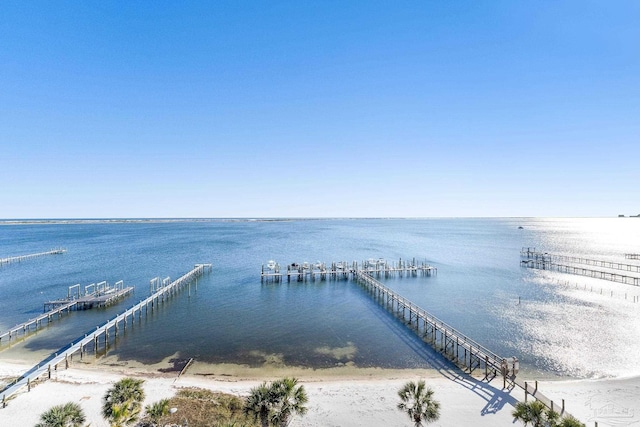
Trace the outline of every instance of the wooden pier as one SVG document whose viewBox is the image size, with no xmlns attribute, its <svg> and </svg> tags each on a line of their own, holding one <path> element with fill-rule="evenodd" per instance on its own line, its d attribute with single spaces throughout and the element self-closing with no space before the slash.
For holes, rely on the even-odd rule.
<svg viewBox="0 0 640 427">
<path fill-rule="evenodd" d="M 499 373 L 512 382 L 518 370 L 518 361 L 514 358 L 502 358 L 456 330 L 383 285 L 374 276 L 388 277 L 395 274 L 416 276 L 419 272 L 428 275 L 437 272 L 436 268 L 424 262 L 417 262 L 415 258 L 408 262 L 401 259 L 396 263 L 389 263 L 382 259 L 370 259 L 360 263 L 334 262 L 328 265 L 321 262 L 313 264 L 307 262 L 289 264 L 285 273 L 281 272 L 279 264 L 272 261 L 262 267 L 261 278 L 278 280 L 285 277 L 289 280 L 293 277 L 300 281 L 310 278 L 329 279 L 353 279 L 366 288 L 373 297 L 430 345 L 455 364 L 471 372 L 478 368 L 484 369 L 485 378 L 495 377 Z"/>
<path fill-rule="evenodd" d="M 7 337 L 10 340 L 21 332 L 25 334 L 33 327 L 37 328 L 42 325 L 42 321 L 46 319 L 48 324 L 55 318 L 53 317 L 59 318 L 65 310 L 68 312 L 71 306 L 75 304 L 75 302 L 67 302 L 67 305 L 62 305 L 35 318 L 26 321 L 0 334 L 0 342 Z"/>
<path fill-rule="evenodd" d="M 30 391 L 32 383 L 45 376 L 50 379 L 52 370 L 57 370 L 59 364 L 64 363 L 66 369 L 76 353 L 82 358 L 89 348 L 93 348 L 95 355 L 98 350 L 100 341 L 104 342 L 105 349 L 108 344 L 111 332 L 116 337 L 121 327 L 125 332 L 128 320 L 133 328 L 136 314 L 141 318 L 143 309 L 146 313 L 152 312 L 157 305 L 164 302 L 184 287 L 189 286 L 195 281 L 197 287 L 197 278 L 201 276 L 206 272 L 211 272 L 212 264 L 196 264 L 193 269 L 176 280 L 158 288 L 155 292 L 145 299 L 101 325 L 96 327 L 95 331 L 87 333 L 82 337 L 54 353 L 29 370 L 19 378 L 6 386 L 0 393 L 2 397 L 2 407 L 6 407 L 7 402 L 17 393 L 25 388 Z"/>
<path fill-rule="evenodd" d="M 549 409 L 560 414 L 562 416 L 566 416 L 570 414 L 565 411 L 565 400 L 561 399 L 560 405 L 550 399 L 541 392 L 538 388 L 538 381 L 524 381 L 517 378 L 516 377 L 515 382 L 525 393 L 525 402 L 527 402 L 529 396 L 531 396 L 537 400 L 541 402 Z M 597 427 L 597 422 L 594 426 Z"/>
<path fill-rule="evenodd" d="M 530 259 L 536 260 L 551 261 L 558 263 L 568 263 L 593 266 L 603 268 L 607 268 L 613 270 L 626 271 L 640 273 L 640 265 L 619 263 L 610 261 L 597 260 L 586 258 L 561 255 L 537 252 L 528 248 L 523 248 L 521 251 L 521 255 Z"/>
<path fill-rule="evenodd" d="M 519 363 L 516 358 L 504 358 L 492 352 L 405 298 L 386 287 L 365 270 L 356 270 L 354 275 L 356 281 L 364 287 L 372 297 L 406 325 L 424 341 L 456 365 L 471 373 L 476 369 L 484 369 L 484 379 L 490 379 L 499 374 L 512 383 L 519 369 Z"/>
<path fill-rule="evenodd" d="M 103 284 L 99 289 L 87 294 L 71 295 L 71 289 L 79 289 L 80 284 L 70 286 L 67 298 L 59 300 L 44 302 L 44 313 L 36 317 L 23 322 L 0 334 L 0 343 L 7 338 L 10 340 L 21 333 L 25 335 L 33 328 L 37 329 L 42 326 L 42 322 L 46 319 L 47 325 L 55 319 L 59 319 L 65 311 L 68 313 L 73 310 L 83 310 L 95 307 L 103 307 L 109 305 L 133 292 L 134 287 L 124 287 L 123 280 L 117 282 L 114 286 L 110 286 L 107 282 L 99 282 Z M 96 286 L 94 284 L 86 286 L 85 289 L 91 286 Z"/>
<path fill-rule="evenodd" d="M 125 287 L 121 279 L 112 286 L 105 281 L 85 286 L 84 293 L 81 293 L 79 284 L 69 287 L 69 291 L 66 299 L 48 301 L 44 303 L 44 310 L 47 311 L 58 307 L 67 305 L 71 300 L 74 304 L 69 305 L 69 309 L 82 310 L 90 309 L 96 307 L 103 307 L 108 306 L 121 299 L 133 292 L 134 287 Z M 72 288 L 78 289 L 78 295 L 72 295 L 71 293 Z"/>
<path fill-rule="evenodd" d="M 562 416 L 570 415 L 565 411 L 565 405 L 564 398 L 559 406 L 537 389 L 537 380 L 534 387 L 528 382 L 515 377 L 519 370 L 519 362 L 516 357 L 503 358 L 470 338 L 393 291 L 386 287 L 365 270 L 355 270 L 354 279 L 364 287 L 376 302 L 380 304 L 425 342 L 451 362 L 471 375 L 477 368 L 483 370 L 485 380 L 489 381 L 499 375 L 503 377 L 503 388 L 517 386 L 523 389 L 525 393 L 525 402 L 529 395 L 541 402 L 548 408 L 557 412 Z"/>
<path fill-rule="evenodd" d="M 640 286 L 640 277 L 613 272 L 621 270 L 640 273 L 640 266 L 603 261 L 594 260 L 583 258 L 563 256 L 537 252 L 528 248 L 521 249 L 521 256 L 528 258 L 521 261 L 521 265 L 530 268 L 546 270 L 553 270 L 564 273 L 589 277 L 636 286 Z M 579 265 L 587 265 L 610 269 L 614 271 L 599 270 L 591 268 L 586 268 Z M 572 262 L 578 265 L 569 264 Z"/>
<path fill-rule="evenodd" d="M 354 261 L 350 263 L 345 261 L 326 263 L 319 261 L 315 263 L 304 262 L 300 263 L 294 263 L 287 265 L 286 271 L 281 271 L 280 264 L 273 262 L 262 266 L 260 279 L 278 281 L 286 277 L 289 281 L 293 278 L 299 281 L 321 279 L 319 280 L 336 279 L 350 279 L 359 271 L 365 272 L 371 275 L 389 277 L 396 275 L 411 275 L 415 276 L 419 274 L 428 275 L 437 273 L 437 268 L 430 265 L 425 262 L 419 262 L 414 258 L 410 261 L 405 261 L 401 259 L 397 262 L 390 263 L 382 259 L 372 259 L 359 262 Z"/>
<path fill-rule="evenodd" d="M 58 248 L 45 252 L 25 255 L 15 256 L 4 258 L 0 258 L 0 266 L 17 262 L 20 262 L 39 257 L 45 256 L 47 255 L 62 254 L 66 252 L 66 249 Z"/>
</svg>

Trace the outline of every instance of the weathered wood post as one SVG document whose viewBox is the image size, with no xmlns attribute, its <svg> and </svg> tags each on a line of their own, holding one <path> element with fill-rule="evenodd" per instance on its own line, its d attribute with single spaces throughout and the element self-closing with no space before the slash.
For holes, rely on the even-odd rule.
<svg viewBox="0 0 640 427">
<path fill-rule="evenodd" d="M 489 379 L 488 378 L 488 371 L 489 361 L 489 357 L 487 354 L 485 357 L 485 380 Z"/>
</svg>

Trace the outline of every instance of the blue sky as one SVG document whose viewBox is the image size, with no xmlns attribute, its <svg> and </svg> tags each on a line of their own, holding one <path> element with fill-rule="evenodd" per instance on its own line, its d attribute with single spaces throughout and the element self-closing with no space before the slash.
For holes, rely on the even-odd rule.
<svg viewBox="0 0 640 427">
<path fill-rule="evenodd" d="M 167 217 L 413 217 L 484 216 L 610 216 L 640 213 L 640 147 L 640 3 L 633 1 L 414 1 L 400 2 L 216 1 L 28 2 L 0 1 L 0 218 Z"/>
</svg>

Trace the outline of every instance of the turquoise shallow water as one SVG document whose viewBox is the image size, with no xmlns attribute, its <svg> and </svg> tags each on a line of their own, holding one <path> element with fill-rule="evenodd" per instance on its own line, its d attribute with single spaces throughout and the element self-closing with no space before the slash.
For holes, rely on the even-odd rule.
<svg viewBox="0 0 640 427">
<path fill-rule="evenodd" d="M 372 301 L 356 283 L 346 281 L 264 284 L 260 282 L 260 265 L 273 258 L 283 265 L 293 262 L 348 261 L 382 257 L 390 261 L 415 257 L 438 267 L 438 275 L 427 277 L 384 279 L 385 284 L 500 355 L 519 357 L 524 370 L 537 374 L 576 377 L 620 376 L 640 373 L 640 305 L 629 301 L 640 292 L 636 287 L 520 267 L 520 247 L 536 247 L 544 251 L 624 262 L 623 253 L 639 252 L 640 219 L 410 219 L 253 221 L 239 220 L 47 223 L 25 224 L 4 221 L 0 227 L 0 257 L 40 252 L 60 246 L 69 252 L 0 267 L 0 331 L 41 313 L 43 301 L 65 296 L 69 285 L 121 280 L 136 288 L 135 295 L 108 309 L 75 312 L 24 340 L 0 346 L 0 358 L 38 357 L 58 349 L 148 295 L 150 279 L 157 276 L 175 278 L 191 269 L 195 263 L 213 263 L 213 272 L 201 280 L 189 298 L 185 291 L 116 342 L 108 351 L 122 359 L 155 363 L 176 353 L 205 362 L 261 364 L 266 355 L 278 355 L 286 364 L 320 368 L 348 362 L 364 367 L 414 368 L 428 366 L 434 355 L 406 329 Z"/>
</svg>

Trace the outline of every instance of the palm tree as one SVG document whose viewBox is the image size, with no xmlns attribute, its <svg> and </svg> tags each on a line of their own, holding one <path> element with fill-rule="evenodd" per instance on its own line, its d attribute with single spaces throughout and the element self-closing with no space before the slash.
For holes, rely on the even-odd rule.
<svg viewBox="0 0 640 427">
<path fill-rule="evenodd" d="M 271 390 L 277 403 L 271 418 L 273 425 L 281 427 L 286 427 L 290 422 L 292 417 L 295 413 L 302 415 L 306 414 L 307 409 L 304 405 L 309 401 L 303 385 L 297 386 L 297 378 L 284 378 L 284 379 L 273 382 L 271 386 Z"/>
<path fill-rule="evenodd" d="M 398 392 L 398 394 L 402 402 L 397 405 L 398 409 L 405 411 L 414 423 L 415 427 L 421 427 L 423 422 L 428 423 L 438 420 L 439 415 L 440 404 L 433 399 L 434 392 L 430 387 L 426 387 L 425 380 L 421 380 L 416 383 L 412 381 L 406 383 Z"/>
<path fill-rule="evenodd" d="M 531 425 L 533 427 L 585 427 L 585 425 L 571 415 L 567 415 L 561 418 L 560 414 L 547 408 L 541 401 L 534 401 L 526 403 L 518 402 L 512 414 L 515 419 L 523 422 L 525 426 Z"/>
<path fill-rule="evenodd" d="M 531 425 L 533 427 L 543 427 L 548 418 L 547 415 L 546 407 L 541 401 L 533 401 L 527 403 L 519 402 L 517 403 L 513 412 L 512 413 L 515 419 L 523 422 L 525 426 Z"/>
<path fill-rule="evenodd" d="M 35 427 L 80 427 L 85 422 L 86 418 L 81 408 L 77 403 L 69 402 L 63 405 L 58 405 L 51 408 L 42 414 L 41 413 L 40 422 Z"/>
<path fill-rule="evenodd" d="M 289 423 L 293 415 L 297 413 L 303 415 L 306 413 L 307 409 L 304 405 L 309 401 L 303 385 L 298 386 L 296 378 L 285 378 L 271 383 L 272 384 L 263 383 L 259 386 L 252 389 L 244 404 L 243 411 L 245 415 L 253 416 L 254 421 L 259 419 L 262 427 L 267 427 L 270 425 L 281 427 L 286 427 Z"/>
<path fill-rule="evenodd" d="M 567 415 L 569 416 L 564 417 L 561 422 L 560 421 L 559 427 L 585 427 L 585 425 L 574 417 L 570 415 Z"/>
<path fill-rule="evenodd" d="M 122 427 L 133 423 L 136 421 L 141 410 L 141 403 L 144 399 L 145 395 L 141 384 L 145 381 L 132 378 L 124 378 L 115 383 L 113 387 L 107 391 L 104 397 L 103 409 L 102 413 L 105 418 L 110 421 L 112 427 Z"/>
<path fill-rule="evenodd" d="M 169 414 L 169 399 L 163 399 L 159 401 L 145 407 L 145 410 L 151 419 L 152 423 L 155 425 L 157 425 L 162 416 Z"/>
<path fill-rule="evenodd" d="M 247 415 L 253 416 L 254 421 L 259 419 L 262 427 L 268 427 L 270 418 L 272 413 L 272 409 L 275 404 L 275 400 L 270 388 L 265 381 L 260 386 L 252 388 L 249 395 L 246 400 L 243 409 L 244 414 Z"/>
</svg>

